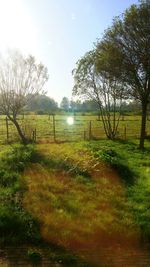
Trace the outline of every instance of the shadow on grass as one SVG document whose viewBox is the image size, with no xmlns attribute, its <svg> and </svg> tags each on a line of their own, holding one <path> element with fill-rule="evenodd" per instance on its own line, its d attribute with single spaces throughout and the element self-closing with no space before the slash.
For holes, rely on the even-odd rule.
<svg viewBox="0 0 150 267">
<path fill-rule="evenodd" d="M 140 155 L 144 153 L 149 153 L 148 149 L 145 150 L 145 152 L 139 150 L 136 144 L 131 141 L 117 140 L 114 141 L 106 140 L 102 142 L 92 142 L 86 145 L 88 148 L 94 152 L 95 157 L 109 164 L 111 167 L 117 171 L 120 177 L 126 186 L 130 186 L 134 184 L 137 174 L 135 168 L 131 168 L 131 167 L 128 161 L 129 157 L 131 162 L 131 152 L 133 155 L 132 161 L 136 160 L 136 155 Z"/>
<path fill-rule="evenodd" d="M 75 178 L 76 177 L 82 176 L 81 182 L 86 183 L 86 182 L 89 183 L 94 181 L 91 178 L 91 176 L 87 170 L 84 170 L 78 166 L 78 164 L 73 163 L 67 159 L 67 160 L 59 158 L 53 157 L 48 157 L 44 155 L 39 153 L 35 150 L 32 156 L 31 161 L 33 163 L 40 163 L 46 167 L 51 169 L 62 170 L 66 171 L 68 173 Z"/>
</svg>

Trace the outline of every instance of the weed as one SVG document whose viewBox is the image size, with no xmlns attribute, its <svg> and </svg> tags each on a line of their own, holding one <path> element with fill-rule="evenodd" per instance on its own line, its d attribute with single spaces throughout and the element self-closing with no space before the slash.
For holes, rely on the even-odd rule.
<svg viewBox="0 0 150 267">
<path fill-rule="evenodd" d="M 27 256 L 30 261 L 34 263 L 37 263 L 41 261 L 42 257 L 41 253 L 38 251 L 33 249 L 29 249 L 27 252 Z"/>
</svg>

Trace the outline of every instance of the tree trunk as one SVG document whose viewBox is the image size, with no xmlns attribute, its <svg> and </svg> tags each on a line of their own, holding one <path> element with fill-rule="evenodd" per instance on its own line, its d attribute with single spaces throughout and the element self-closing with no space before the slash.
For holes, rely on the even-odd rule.
<svg viewBox="0 0 150 267">
<path fill-rule="evenodd" d="M 142 103 L 142 116 L 141 127 L 140 142 L 139 148 L 142 149 L 144 149 L 145 132 L 146 132 L 146 123 L 147 109 L 147 103 Z"/>
<path fill-rule="evenodd" d="M 10 116 L 7 117 L 14 123 L 14 124 L 18 132 L 19 136 L 20 137 L 22 142 L 24 145 L 28 144 L 28 140 L 27 139 L 23 133 L 21 129 L 19 124 L 18 124 L 17 120 L 13 118 Z"/>
</svg>

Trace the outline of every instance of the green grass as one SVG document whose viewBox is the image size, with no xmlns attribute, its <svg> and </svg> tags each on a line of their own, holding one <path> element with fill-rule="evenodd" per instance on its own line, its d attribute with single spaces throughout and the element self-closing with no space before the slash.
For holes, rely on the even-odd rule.
<svg viewBox="0 0 150 267">
<path fill-rule="evenodd" d="M 125 142 L 127 143 L 120 142 L 116 142 L 108 141 L 106 142 L 94 142 L 90 144 L 90 148 L 94 153 L 95 157 L 97 157 L 109 163 L 112 167 L 116 169 L 124 182 L 128 198 L 129 207 L 134 218 L 135 225 L 139 226 L 141 231 L 141 239 L 144 241 L 150 242 L 150 205 L 149 207 L 150 199 L 150 143 L 148 140 L 146 143 L 146 147 L 144 151 L 140 151 L 137 146 L 137 142 Z"/>
<path fill-rule="evenodd" d="M 142 194 L 144 194 L 142 212 L 137 209 L 141 196 L 137 192 L 136 187 L 141 180 L 143 184 L 150 176 L 145 171 L 149 163 L 149 143 L 146 141 L 146 148 L 144 152 L 140 151 L 136 143 L 126 142 L 96 141 L 90 142 L 69 143 L 61 144 L 42 144 L 36 146 L 37 155 L 40 155 L 30 167 L 25 170 L 24 177 L 28 185 L 28 190 L 25 195 L 24 200 L 24 207 L 37 217 L 41 226 L 41 232 L 44 239 L 55 244 L 59 244 L 67 249 L 71 250 L 85 259 L 97 263 L 102 244 L 106 246 L 112 245 L 115 249 L 116 244 L 120 242 L 121 246 L 132 246 L 132 243 L 138 243 L 141 237 L 146 241 L 149 234 L 149 222 L 150 217 L 147 211 L 148 200 L 144 201 L 149 197 L 144 189 Z M 142 222 L 146 222 L 144 226 Z"/>
<path fill-rule="evenodd" d="M 75 116 L 75 123 L 71 126 L 67 124 L 67 117 L 73 115 L 69 113 L 64 115 L 56 114 L 55 119 L 56 141 L 78 141 L 86 139 L 89 139 L 89 122 L 92 121 L 92 139 L 104 139 L 106 138 L 103 127 L 102 121 L 98 121 L 98 116 L 86 113 L 83 117 L 81 114 Z M 52 115 L 49 120 L 49 115 L 37 115 L 31 114 L 33 115 L 25 115 L 24 120 L 21 114 L 18 118 L 23 130 L 30 139 L 32 138 L 33 130 L 36 129 L 37 135 L 37 141 L 43 142 L 47 141 L 48 142 L 54 142 L 53 125 L 53 120 Z M 141 116 L 131 115 L 129 116 L 124 116 L 123 121 L 122 118 L 119 125 L 117 137 L 124 139 L 139 138 L 141 121 Z M 5 117 L 1 115 L 0 132 L 0 142 L 2 143 L 6 142 L 6 126 Z M 14 142 L 18 140 L 18 136 L 15 128 L 13 124 L 9 121 L 9 140 Z M 150 135 L 150 121 L 147 121 L 147 134 Z M 126 128 L 126 136 L 125 133 L 125 126 Z"/>
<path fill-rule="evenodd" d="M 32 151 L 33 151 L 32 147 L 24 148 L 26 147 L 20 146 L 15 146 L 11 148 L 9 147 L 8 151 L 4 153 L 1 155 L 0 164 L 0 230 L 1 234 L 0 239 L 0 243 L 8 244 L 14 244 L 24 242 L 38 242 L 40 239 L 39 228 L 37 220 L 29 213 L 23 209 L 22 204 L 22 193 L 26 190 L 25 185 L 21 180 L 21 172 L 25 169 L 26 165 L 31 159 Z"/>
<path fill-rule="evenodd" d="M 14 245 L 18 242 L 31 242 L 36 243 L 45 241 L 65 249 L 58 255 L 55 250 L 51 252 L 50 256 L 54 261 L 74 266 L 81 260 L 94 264 L 99 264 L 99 255 L 103 246 L 109 247 L 110 246 L 115 250 L 118 243 L 121 249 L 135 245 L 139 245 L 141 241 L 145 244 L 150 242 L 150 211 L 149 207 L 150 199 L 150 141 L 145 142 L 146 147 L 144 151 L 138 150 L 137 140 L 130 142 L 101 140 L 97 141 L 72 143 L 52 144 L 42 144 L 34 146 L 8 146 L 8 154 L 4 146 L 1 154 L 0 165 L 0 221 L 1 243 L 7 243 L 11 240 Z M 39 256 L 35 251 L 29 251 L 28 256 L 31 260 Z M 69 252 L 72 251 L 73 255 Z"/>
<path fill-rule="evenodd" d="M 74 179 L 77 173 L 80 177 L 80 178 L 85 177 L 85 182 L 89 177 L 83 172 L 81 177 L 82 170 L 79 168 L 75 168 L 75 170 L 71 170 L 72 165 L 64 163 L 60 166 L 60 161 L 53 160 L 47 159 L 35 151 L 34 147 L 30 145 L 26 146 L 16 145 L 11 147 L 9 145 L 8 150 L 4 148 L 1 154 L 0 163 L 0 230 L 1 234 L 0 239 L 0 245 L 10 245 L 27 244 L 31 245 L 32 244 L 39 246 L 47 246 L 43 239 L 41 235 L 39 218 L 33 214 L 30 210 L 25 208 L 24 203 L 24 197 L 29 190 L 27 182 L 26 177 L 22 177 L 22 173 L 32 164 L 38 164 L 39 161 L 43 166 L 50 168 L 61 170 L 65 169 L 66 171 L 70 172 Z M 88 266 L 88 264 L 84 261 L 79 265 L 80 259 L 78 256 L 74 255 L 68 250 L 67 251 L 60 246 L 56 242 L 55 249 L 51 243 L 49 247 L 51 249 L 51 253 L 49 254 L 49 258 L 52 262 L 65 264 L 65 266 L 70 266 L 70 263 L 73 266 Z M 42 254 L 39 254 L 38 249 L 29 250 L 27 254 L 28 259 L 33 263 L 38 263 L 42 258 Z M 70 214 L 76 212 L 74 208 L 74 203 L 70 204 L 66 203 L 66 207 L 70 213 Z"/>
</svg>

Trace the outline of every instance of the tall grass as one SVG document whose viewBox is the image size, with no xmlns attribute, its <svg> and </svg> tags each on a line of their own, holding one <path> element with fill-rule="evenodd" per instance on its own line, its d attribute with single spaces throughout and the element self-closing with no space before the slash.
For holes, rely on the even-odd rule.
<svg viewBox="0 0 150 267">
<path fill-rule="evenodd" d="M 109 142 L 84 142 L 69 144 L 37 145 L 38 152 L 41 156 L 40 161 L 33 164 L 25 170 L 24 175 L 28 185 L 28 190 L 25 195 L 24 200 L 24 206 L 40 221 L 42 236 L 49 242 L 59 244 L 64 247 L 73 251 L 89 261 L 99 263 L 99 255 L 102 247 L 116 247 L 118 243 L 123 247 L 129 247 L 138 244 L 140 227 L 135 221 L 134 214 L 130 209 L 130 200 L 126 190 L 134 184 L 135 180 L 130 183 L 130 173 L 136 180 L 136 174 L 125 157 L 122 151 L 125 150 L 126 144 Z M 127 171 L 122 180 L 118 171 L 117 162 L 119 158 L 119 165 L 121 165 L 120 169 L 126 167 Z"/>
<path fill-rule="evenodd" d="M 150 163 L 149 159 L 150 151 L 150 143 L 146 141 L 146 149 L 142 152 L 138 150 L 136 142 L 132 143 L 115 141 L 93 141 L 91 142 L 86 142 L 62 144 L 37 145 L 36 149 L 31 146 L 16 146 L 10 149 L 8 154 L 5 152 L 0 161 L 0 198 L 1 202 L 0 207 L 0 231 L 4 233 L 1 237 L 1 242 L 5 242 L 11 239 L 14 242 L 27 242 L 29 241 L 36 242 L 40 241 L 40 234 L 47 242 L 52 243 L 73 251 L 87 261 L 100 265 L 99 261 L 99 257 L 101 250 L 104 246 L 113 248 L 115 254 L 115 249 L 118 244 L 122 248 L 127 248 L 139 244 L 139 239 L 149 242 L 150 236 L 150 214 L 149 210 L 150 196 Z M 76 259 L 68 256 L 63 257 L 69 258 L 68 263 L 73 265 Z M 57 259 L 57 254 L 51 257 Z M 60 261 L 63 256 L 58 257 Z"/>
<path fill-rule="evenodd" d="M 135 227 L 136 226 L 140 228 L 141 236 L 141 241 L 150 243 L 150 211 L 149 207 L 150 199 L 150 143 L 148 140 L 146 143 L 146 147 L 144 151 L 140 151 L 137 146 L 136 142 L 110 142 L 112 141 L 107 142 L 103 141 L 98 143 L 92 142 L 91 141 L 90 148 L 94 153 L 95 157 L 103 160 L 108 163 L 117 170 L 125 185 L 127 197 L 128 197 L 128 206 L 130 211 L 133 215 Z"/>
<path fill-rule="evenodd" d="M 26 147 L 18 145 L 12 147 L 9 151 L 1 156 L 0 163 L 0 233 L 1 231 L 0 239 L 0 243 L 9 243 L 32 242 L 38 242 L 40 239 L 39 228 L 37 220 L 29 213 L 25 211 L 22 205 L 22 195 L 26 188 L 26 184 L 22 181 L 21 177 L 21 173 L 30 161 L 32 157 L 33 149 L 34 148 L 30 146 Z"/>
<path fill-rule="evenodd" d="M 4 244 L 6 245 L 29 244 L 29 246 L 33 245 L 44 246 L 48 247 L 48 256 L 51 262 L 60 263 L 66 266 L 91 266 L 83 261 L 81 262 L 78 256 L 72 254 L 70 251 L 66 251 L 63 247 L 56 243 L 54 247 L 51 241 L 49 247 L 41 235 L 40 225 L 40 221 L 37 213 L 32 212 L 29 208 L 27 209 L 25 208 L 24 201 L 25 196 L 30 189 L 28 188 L 27 179 L 29 179 L 21 174 L 26 171 L 26 169 L 33 165 L 37 166 L 40 162 L 44 171 L 44 167 L 62 170 L 63 168 L 72 174 L 72 178 L 74 179 L 75 173 L 79 173 L 81 176 L 81 170 L 77 168 L 74 170 L 70 170 L 71 166 L 70 164 L 65 164 L 59 165 L 60 162 L 55 160 L 47 159 L 35 150 L 35 147 L 31 145 L 26 146 L 16 145 L 10 148 L 1 155 L 0 162 L 0 234 L 0 245 Z M 27 255 L 28 259 L 35 264 L 39 262 L 42 258 L 42 254 L 39 254 L 38 250 L 33 249 L 29 249 Z M 76 209 L 74 203 L 69 204 L 66 201 L 66 208 L 70 213 L 76 213 Z M 59 203 L 56 204 L 54 199 L 53 204 L 59 206 Z M 40 205 L 42 204 L 37 202 L 33 204 Z M 89 178 L 85 175 L 85 180 Z M 43 195 L 43 198 L 48 197 Z M 40 179 L 40 185 L 42 189 L 41 183 Z M 57 187 L 56 190 L 60 190 Z M 36 192 L 38 195 L 39 191 Z M 36 186 L 36 183 L 33 184 Z M 37 177 L 38 180 L 38 174 Z"/>
</svg>

